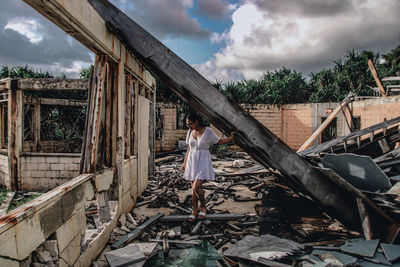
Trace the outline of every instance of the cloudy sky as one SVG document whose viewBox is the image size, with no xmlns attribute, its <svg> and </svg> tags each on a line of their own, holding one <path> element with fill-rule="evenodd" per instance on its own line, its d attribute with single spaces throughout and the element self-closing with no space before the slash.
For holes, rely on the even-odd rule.
<svg viewBox="0 0 400 267">
<path fill-rule="evenodd" d="M 385 53 L 400 44 L 400 1 L 396 0 L 168 0 L 113 0 L 111 1 L 211 81 L 219 80 L 228 81 L 243 79 L 257 78 L 264 72 L 285 66 L 303 72 L 304 76 L 332 65 L 333 61 L 343 57 L 351 48 L 357 51 L 368 50 Z M 63 73 L 71 77 L 76 76 L 82 66 L 91 65 L 94 56 L 84 47 L 46 20 L 21 0 L 0 0 L 0 66 L 28 65 L 34 68 L 55 73 Z"/>
</svg>

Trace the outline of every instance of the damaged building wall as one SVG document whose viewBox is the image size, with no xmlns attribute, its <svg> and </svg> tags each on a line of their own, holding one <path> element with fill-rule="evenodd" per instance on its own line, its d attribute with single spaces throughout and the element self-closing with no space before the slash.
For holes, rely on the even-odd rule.
<svg viewBox="0 0 400 267">
<path fill-rule="evenodd" d="M 8 157 L 7 152 L 1 151 L 0 152 L 0 186 L 1 186 L 5 187 L 9 182 L 8 161 Z"/>
<path fill-rule="evenodd" d="M 323 119 L 329 116 L 330 112 L 337 107 L 340 103 L 315 103 L 313 104 L 290 104 L 286 105 L 242 104 L 241 106 L 294 150 L 298 149 L 322 123 Z M 349 104 L 349 110 L 346 108 L 337 115 L 335 123 L 336 137 L 344 136 L 350 133 L 349 127 L 351 123 L 359 129 L 365 128 L 383 121 L 391 119 L 399 115 L 400 105 L 400 96 L 391 96 L 384 98 L 376 98 L 354 101 Z M 176 129 L 177 121 L 177 108 L 180 106 L 166 103 L 159 103 L 158 107 L 160 111 L 163 126 L 162 133 L 162 147 L 159 145 L 161 141 L 157 141 L 157 151 L 166 151 L 176 149 L 178 140 L 184 140 L 186 136 L 187 130 Z M 321 143 L 321 137 L 313 142 L 313 145 Z M 349 113 L 352 114 L 352 121 L 349 117 Z"/>
<path fill-rule="evenodd" d="M 20 189 L 25 190 L 34 190 L 53 189 L 79 175 L 80 154 L 75 154 L 45 153 L 27 153 L 20 156 L 21 165 L 20 184 Z"/>
<path fill-rule="evenodd" d="M 154 136 L 150 131 L 155 120 L 150 117 L 155 108 L 155 80 L 143 66 L 106 27 L 105 23 L 86 1 L 74 0 L 70 1 L 54 0 L 47 1 L 35 0 L 25 0 L 28 4 L 75 38 L 95 53 L 96 58 L 89 95 L 88 108 L 80 170 L 82 174 L 0 218 L 0 266 L 14 266 L 29 265 L 40 257 L 51 256 L 46 262 L 62 266 L 89 266 L 91 261 L 99 254 L 105 245 L 121 214 L 131 210 L 137 198 L 147 185 L 148 177 L 151 173 L 151 165 L 154 160 L 154 151 L 151 144 Z M 39 164 L 51 164 L 47 159 L 37 155 L 23 153 L 17 157 L 13 156 L 13 161 L 9 164 L 32 166 L 34 161 L 45 160 Z M 62 169 L 75 168 L 76 160 L 72 159 L 73 166 L 60 158 L 53 168 Z M 96 224 L 94 230 L 87 227 L 89 221 Z M 12 137 L 19 142 L 22 138 Z"/>
</svg>

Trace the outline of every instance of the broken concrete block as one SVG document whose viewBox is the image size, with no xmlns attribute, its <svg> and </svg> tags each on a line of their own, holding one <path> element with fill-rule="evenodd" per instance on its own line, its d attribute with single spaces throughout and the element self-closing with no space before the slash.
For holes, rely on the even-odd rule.
<svg viewBox="0 0 400 267">
<path fill-rule="evenodd" d="M 109 221 L 110 221 L 111 217 L 110 211 L 110 207 L 108 201 L 108 196 L 107 192 L 101 192 L 97 194 L 98 212 L 99 218 L 101 223 L 105 223 Z"/>
<path fill-rule="evenodd" d="M 40 263 L 47 263 L 52 261 L 52 258 L 49 252 L 45 250 L 41 250 L 43 251 L 38 251 L 37 250 L 36 255 Z"/>
<path fill-rule="evenodd" d="M 94 180 L 95 180 L 95 185 L 98 192 L 103 191 L 107 191 L 112 183 L 114 178 L 114 170 L 112 169 L 108 170 L 105 170 L 103 173 L 97 174 Z"/>
<path fill-rule="evenodd" d="M 60 252 L 60 258 L 62 258 L 69 266 L 73 266 L 76 260 L 77 260 L 81 253 L 81 236 L 79 235 L 76 237 L 70 242 L 64 250 Z"/>
<path fill-rule="evenodd" d="M 32 267 L 47 267 L 47 265 L 45 264 L 40 263 L 36 262 L 34 262 L 33 264 L 32 262 Z"/>
<path fill-rule="evenodd" d="M 119 217 L 119 222 L 121 225 L 121 227 L 126 225 L 126 215 L 125 214 L 121 214 L 120 219 Z"/>
<path fill-rule="evenodd" d="M 57 240 L 47 240 L 49 241 L 45 241 L 44 244 L 43 243 L 45 249 L 49 252 L 52 257 L 58 257 L 59 253 L 58 252 Z"/>
<path fill-rule="evenodd" d="M 86 200 L 89 201 L 93 200 L 94 196 L 94 190 L 93 185 L 91 181 L 87 181 L 86 184 L 85 195 L 86 193 Z"/>
</svg>

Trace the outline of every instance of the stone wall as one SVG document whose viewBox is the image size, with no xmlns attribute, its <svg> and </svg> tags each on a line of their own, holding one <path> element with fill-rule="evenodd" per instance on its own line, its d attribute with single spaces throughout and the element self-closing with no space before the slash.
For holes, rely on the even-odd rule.
<svg viewBox="0 0 400 267">
<path fill-rule="evenodd" d="M 292 149 L 297 150 L 321 124 L 323 119 L 327 117 L 340 103 L 315 103 L 313 104 L 290 104 L 286 105 L 242 104 L 242 107 L 282 140 Z M 375 98 L 364 100 L 355 101 L 349 104 L 353 118 L 360 118 L 362 129 L 389 119 L 400 116 L 400 96 L 392 96 L 384 98 Z M 158 105 L 164 117 L 164 126 L 162 139 L 157 141 L 156 151 L 167 151 L 177 149 L 178 140 L 184 140 L 186 136 L 187 130 L 176 130 L 176 106 L 160 103 Z M 349 134 L 348 122 L 345 117 L 345 112 L 340 112 L 337 116 L 337 137 Z M 322 140 L 318 139 L 312 144 L 318 144 Z"/>
<path fill-rule="evenodd" d="M 20 157 L 21 163 L 21 182 L 20 180 L 21 189 L 26 190 L 37 190 L 52 189 L 68 181 L 73 178 L 78 176 L 79 172 L 80 154 L 38 153 L 25 153 Z"/>
</svg>

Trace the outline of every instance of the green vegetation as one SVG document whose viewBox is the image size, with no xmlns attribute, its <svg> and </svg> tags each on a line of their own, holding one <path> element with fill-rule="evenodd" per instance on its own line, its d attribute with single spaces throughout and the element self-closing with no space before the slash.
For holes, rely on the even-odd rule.
<svg viewBox="0 0 400 267">
<path fill-rule="evenodd" d="M 238 103 L 263 104 L 283 104 L 317 102 L 337 102 L 341 101 L 351 92 L 359 96 L 372 96 L 374 93 L 371 87 L 377 87 L 368 66 L 368 60 L 372 59 L 380 77 L 400 75 L 400 45 L 388 53 L 383 55 L 375 54 L 371 51 L 365 51 L 358 53 L 353 50 L 348 52 L 343 58 L 333 62 L 334 66 L 328 69 L 324 69 L 315 73 L 311 73 L 308 80 L 303 77 L 302 73 L 283 67 L 281 69 L 264 73 L 259 79 L 254 79 L 235 82 L 229 82 L 223 85 L 222 81 L 215 81 L 214 86 L 234 101 Z M 183 103 L 169 88 L 158 81 L 157 84 L 157 101 L 164 102 Z"/>
<path fill-rule="evenodd" d="M 16 195 L 10 205 L 7 211 L 8 212 L 9 212 L 21 206 L 38 197 L 44 193 L 37 193 L 39 194 L 34 194 L 26 196 L 22 194 L 23 195 L 18 196 Z"/>
<path fill-rule="evenodd" d="M 6 66 L 3 66 L 0 70 L 0 79 L 7 78 L 54 78 L 54 75 L 46 71 L 47 72 L 37 71 L 32 69 L 27 66 L 24 67 L 20 66 L 12 67 L 10 68 Z"/>
<path fill-rule="evenodd" d="M 0 188 L 0 206 L 1 204 L 7 196 L 8 191 L 2 188 Z"/>
</svg>

